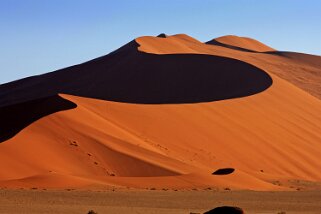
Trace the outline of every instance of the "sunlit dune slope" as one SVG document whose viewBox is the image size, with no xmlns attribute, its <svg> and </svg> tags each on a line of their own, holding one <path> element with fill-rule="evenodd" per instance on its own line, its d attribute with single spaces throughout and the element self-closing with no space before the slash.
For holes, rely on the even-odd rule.
<svg viewBox="0 0 321 214">
<path fill-rule="evenodd" d="M 112 67 L 119 63 L 127 64 L 131 58 L 127 55 L 132 46 L 125 46 L 111 54 L 82 65 L 78 70 L 73 67 L 49 75 L 54 77 L 71 78 L 66 80 L 64 90 L 79 86 L 74 92 L 78 96 L 62 94 L 54 96 L 54 101 L 65 104 L 46 112 L 46 105 L 41 105 L 42 96 L 51 95 L 44 93 L 25 93 L 21 90 L 34 92 L 35 88 L 55 85 L 53 80 L 41 84 L 42 76 L 19 81 L 0 86 L 1 92 L 6 98 L 1 99 L 2 108 L 10 109 L 10 104 L 16 103 L 14 109 L 8 112 L 12 115 L 13 110 L 24 108 L 26 113 L 36 107 L 45 113 L 34 117 L 26 117 L 26 123 L 11 123 L 8 115 L 8 130 L 16 130 L 0 144 L 0 185 L 8 187 L 47 187 L 55 188 L 78 187 L 125 186 L 141 188 L 220 188 L 266 190 L 293 190 L 299 187 L 303 189 L 314 188 L 316 183 L 321 182 L 321 115 L 321 100 L 312 95 L 317 89 L 319 56 L 307 56 L 307 61 L 301 54 L 280 52 L 267 54 L 250 52 L 217 45 L 204 44 L 186 35 L 161 37 L 141 37 L 135 40 L 140 52 L 154 57 L 179 56 L 201 56 L 219 59 L 207 72 L 216 72 L 221 77 L 231 77 L 227 73 L 243 65 L 247 66 L 248 71 L 243 70 L 246 77 L 253 78 L 254 73 L 273 78 L 271 82 L 253 93 L 213 100 L 196 100 L 201 102 L 170 102 L 166 96 L 172 96 L 170 92 L 163 93 L 149 93 L 157 100 L 159 94 L 166 98 L 163 102 L 128 103 L 123 99 L 116 102 L 87 95 L 80 96 L 85 86 L 98 90 L 103 88 L 83 82 L 83 77 L 105 80 L 101 76 L 103 71 L 118 74 L 109 67 L 107 58 L 120 57 Z M 157 72 L 163 71 L 165 76 L 158 74 L 165 81 L 168 76 L 173 77 L 166 70 L 168 65 L 164 65 L 163 69 L 143 66 L 139 69 L 123 66 L 123 75 L 130 71 Z M 183 81 L 175 81 L 175 87 L 179 88 L 183 84 L 204 71 L 201 63 L 193 75 L 184 76 L 183 69 L 174 68 L 171 72 L 182 71 L 181 78 L 188 78 Z M 231 60 L 234 69 L 225 71 L 215 65 L 222 59 Z M 215 171 L 223 168 L 232 168 L 236 171 L 226 175 L 211 175 Z M 135 74 L 125 82 L 115 78 L 124 90 L 127 94 L 129 81 L 135 79 Z M 235 81 L 230 85 L 211 89 L 225 92 L 234 87 Z M 100 61 L 100 67 L 90 70 L 91 64 Z M 157 89 L 161 91 L 170 83 L 166 82 Z M 246 83 L 250 89 L 256 89 L 256 84 Z M 303 81 L 301 77 L 306 75 L 307 81 Z M 177 94 L 173 89 L 172 94 L 179 98 Z M 143 57 L 138 66 L 145 62 Z M 190 92 L 183 95 L 190 98 Z M 26 101 L 38 98 L 38 101 Z"/>
<path fill-rule="evenodd" d="M 227 35 L 229 36 L 224 36 L 211 40 L 205 43 L 210 44 L 217 45 L 234 49 L 252 52 L 263 52 L 274 51 L 276 50 L 254 39 L 245 37 L 240 37 L 232 35 Z"/>
</svg>

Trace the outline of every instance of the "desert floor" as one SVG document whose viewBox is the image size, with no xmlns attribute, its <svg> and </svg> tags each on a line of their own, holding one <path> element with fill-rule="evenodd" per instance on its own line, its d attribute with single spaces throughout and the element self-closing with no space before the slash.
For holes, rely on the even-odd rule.
<svg viewBox="0 0 321 214">
<path fill-rule="evenodd" d="M 14 190 L 2 189 L 0 192 L 0 213 L 26 213 L 24 214 L 33 213 L 79 213 L 77 214 L 86 213 L 92 209 L 99 214 L 144 213 L 152 214 L 167 213 L 180 214 L 201 213 L 217 206 L 228 205 L 232 205 L 242 207 L 248 213 L 305 213 L 321 213 L 321 191 L 272 192 L 236 191 L 191 190 L 182 191 L 166 190 L 120 190 L 96 191 L 74 190 Z"/>
</svg>

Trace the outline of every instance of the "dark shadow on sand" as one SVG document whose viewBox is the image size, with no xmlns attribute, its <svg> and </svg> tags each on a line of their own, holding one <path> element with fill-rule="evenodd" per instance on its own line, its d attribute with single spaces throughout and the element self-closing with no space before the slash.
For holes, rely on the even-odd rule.
<svg viewBox="0 0 321 214">
<path fill-rule="evenodd" d="M 268 88 L 272 83 L 272 79 L 267 73 L 260 69 L 247 63 L 237 60 L 229 58 L 209 55 L 191 54 L 173 54 L 161 55 L 144 53 L 137 50 L 138 45 L 134 40 L 121 48 L 105 56 L 92 60 L 88 62 L 53 72 L 20 80 L 6 84 L 0 85 L 0 106 L 5 106 L 62 93 L 105 100 L 129 103 L 150 104 L 174 104 L 208 102 L 248 96 L 261 92 Z"/>
<path fill-rule="evenodd" d="M 23 129 L 28 126 L 32 123 L 46 116 L 60 111 L 76 108 L 77 105 L 72 102 L 68 101 L 57 95 L 49 97 L 38 99 L 22 103 L 12 105 L 4 107 L 0 107 L 0 143 L 9 139 L 13 137 Z"/>
</svg>

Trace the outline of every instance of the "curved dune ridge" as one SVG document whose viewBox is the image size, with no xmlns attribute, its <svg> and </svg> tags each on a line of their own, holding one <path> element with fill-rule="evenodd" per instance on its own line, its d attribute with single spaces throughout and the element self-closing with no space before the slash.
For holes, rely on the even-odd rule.
<svg viewBox="0 0 321 214">
<path fill-rule="evenodd" d="M 111 54 L 86 63 L 50 73 L 18 81 L 0 86 L 1 94 L 0 105 L 7 105 L 13 102 L 18 102 L 46 97 L 61 93 L 120 102 L 150 104 L 189 103 L 206 102 L 248 96 L 258 93 L 266 89 L 272 84 L 272 80 L 268 74 L 261 70 L 251 65 L 238 60 L 217 56 L 198 54 L 175 54 L 161 55 L 139 52 L 137 49 L 139 45 L 134 41 Z"/>
<path fill-rule="evenodd" d="M 276 50 L 258 41 L 251 38 L 234 36 L 235 35 L 230 35 L 226 36 L 223 36 L 206 42 L 206 44 L 218 45 L 238 50 L 253 52 L 267 52 L 276 51 Z"/>
<path fill-rule="evenodd" d="M 64 99 L 57 95 L 53 96 L 29 101 L 4 107 L 0 107 L 0 119 L 1 117 L 0 126 L 0 143 L 11 138 L 14 136 L 27 126 L 41 118 L 60 111 L 71 109 L 76 107 L 76 104 Z"/>
<path fill-rule="evenodd" d="M 291 53 L 278 52 L 266 54 L 236 50 L 232 48 L 205 44 L 185 35 L 181 34 L 176 36 L 141 37 L 108 55 L 83 64 L 44 75 L 18 81 L 0 86 L 1 104 L 0 113 L 7 116 L 6 123 L 1 122 L 1 126 L 6 128 L 0 146 L 0 186 L 12 188 L 58 188 L 77 187 L 95 188 L 110 187 L 161 188 L 201 188 L 274 190 L 316 189 L 321 181 L 320 161 L 321 123 L 321 101 L 308 93 L 315 91 L 320 69 L 318 62 L 320 57 Z M 107 79 L 99 78 L 101 74 L 116 76 L 117 68 L 125 68 L 127 63 L 134 68 L 135 74 L 141 70 L 149 78 L 153 78 L 148 72 L 165 81 L 167 86 L 174 76 L 185 78 L 181 82 L 175 79 L 176 86 L 191 83 L 202 75 L 205 80 L 211 72 L 225 71 L 221 76 L 210 76 L 221 82 L 226 77 L 231 78 L 232 87 L 223 86 L 212 91 L 230 94 L 233 87 L 247 94 L 220 99 L 215 102 L 192 102 L 199 97 L 190 91 L 183 95 L 193 99 L 187 103 L 186 99 L 176 102 L 163 101 L 152 105 L 137 103 L 117 102 L 81 96 L 61 94 L 48 98 L 41 98 L 62 89 L 73 90 L 80 94 L 85 84 L 87 91 L 104 91 L 107 86 L 102 87 Z M 158 63 L 158 60 L 170 62 L 172 57 L 179 61 L 180 69 Z M 127 94 L 132 85 L 125 84 L 124 77 L 119 74 L 118 79 Z M 36 88 L 46 87 L 41 85 L 46 85 L 51 93 L 35 92 Z M 225 68 L 224 59 L 234 68 L 241 66 L 239 70 Z M 180 87 L 177 92 L 171 90 L 176 100 L 181 97 Z M 131 61 L 136 55 L 141 55 L 135 66 Z M 90 84 L 82 80 L 89 79 L 102 81 Z M 192 69 L 195 62 L 206 69 Z M 257 75 L 262 75 L 262 82 L 254 83 Z M 265 77 L 273 78 L 273 85 L 267 84 Z M 145 76 L 133 75 L 143 83 Z M 235 83 L 234 74 L 240 78 L 241 83 Z M 191 62 L 186 68 L 183 59 L 187 59 Z M 255 89 L 251 96 L 247 96 L 250 89 Z M 16 114 L 23 118 L 20 123 Z M 44 113 L 36 114 L 39 108 Z M 178 76 L 170 72 L 181 72 Z M 53 83 L 61 79 L 58 86 Z M 302 81 L 304 76 L 310 81 Z M 156 65 L 163 68 L 152 68 Z M 127 71 L 118 71 L 123 74 Z"/>
</svg>

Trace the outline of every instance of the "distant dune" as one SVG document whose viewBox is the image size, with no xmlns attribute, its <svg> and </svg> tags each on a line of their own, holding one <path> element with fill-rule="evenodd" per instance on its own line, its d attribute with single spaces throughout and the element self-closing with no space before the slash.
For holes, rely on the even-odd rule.
<svg viewBox="0 0 321 214">
<path fill-rule="evenodd" d="M 223 36 L 206 42 L 206 44 L 210 44 L 215 45 L 226 47 L 233 49 L 246 51 L 253 52 L 263 52 L 276 51 L 276 50 L 258 41 L 251 38 L 234 36 L 235 35 L 229 35 L 227 36 Z"/>
<path fill-rule="evenodd" d="M 164 34 L 157 37 L 140 37 L 110 54 L 85 63 L 53 72 L 0 85 L 0 116 L 5 119 L 0 121 L 0 175 L 0 186 L 11 188 L 31 188 L 104 187 L 108 186 L 146 188 L 207 188 L 230 189 L 277 190 L 317 189 L 321 180 L 321 106 L 320 77 L 321 57 L 304 54 L 277 51 L 253 39 L 231 36 L 221 37 L 205 44 L 184 34 L 169 36 Z"/>
</svg>

